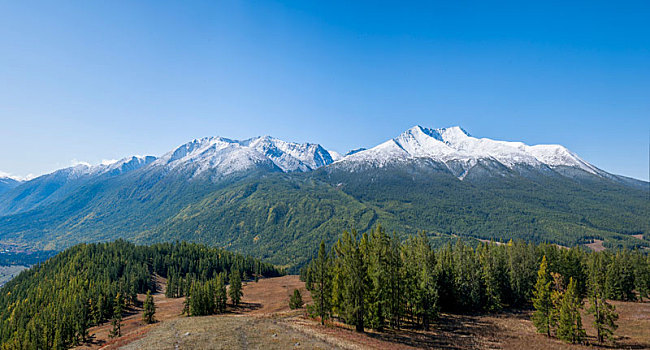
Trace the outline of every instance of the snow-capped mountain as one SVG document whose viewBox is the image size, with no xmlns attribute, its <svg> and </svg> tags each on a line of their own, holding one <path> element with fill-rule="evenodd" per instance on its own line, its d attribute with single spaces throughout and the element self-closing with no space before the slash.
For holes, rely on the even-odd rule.
<svg viewBox="0 0 650 350">
<path fill-rule="evenodd" d="M 644 243 L 628 234 L 647 233 L 647 182 L 605 173 L 560 145 L 530 145 L 473 137 L 459 127 L 432 129 L 417 126 L 373 148 L 350 151 L 343 157 L 316 144 L 288 142 L 266 136 L 241 141 L 220 137 L 208 137 L 188 142 L 159 157 L 130 157 L 97 165 L 80 164 L 26 181 L 0 195 L 0 239 L 57 248 L 81 242 L 126 238 L 145 243 L 179 240 L 200 241 L 262 255 L 270 250 L 293 256 L 304 249 L 303 243 L 353 227 L 368 228 L 381 221 L 400 232 L 420 230 L 501 239 L 521 238 L 542 241 L 558 239 L 557 230 L 567 230 L 567 238 L 555 243 L 567 245 L 582 243 L 586 237 L 600 237 L 613 246 L 619 242 L 631 245 Z"/>
<path fill-rule="evenodd" d="M 1 194 L 14 188 L 18 186 L 22 181 L 6 173 L 0 171 L 0 194 Z"/>
<path fill-rule="evenodd" d="M 162 156 L 152 164 L 152 168 L 159 166 L 163 166 L 168 169 L 185 170 L 190 168 L 194 177 L 208 170 L 213 170 L 219 175 L 223 176 L 256 168 L 262 168 L 285 172 L 306 172 L 330 164 L 341 157 L 336 153 L 328 151 L 318 144 L 307 143 L 303 144 L 288 142 L 267 136 L 240 141 L 221 137 L 208 137 L 194 140 L 177 148 Z"/>
<path fill-rule="evenodd" d="M 32 209 L 45 204 L 64 198 L 73 191 L 87 183 L 103 176 L 113 177 L 133 171 L 153 162 L 157 158 L 150 156 L 133 156 L 116 161 L 106 162 L 96 165 L 82 163 L 55 171 L 51 173 L 40 176 L 28 181 L 21 182 L 4 192 L 0 198 L 0 215 L 6 215 Z"/>
<path fill-rule="evenodd" d="M 255 174 L 280 172 L 285 173 L 308 172 L 323 168 L 328 172 L 336 171 L 353 172 L 387 167 L 416 170 L 424 177 L 426 173 L 439 172 L 450 174 L 461 180 L 500 176 L 514 175 L 559 175 L 570 178 L 604 178 L 636 187 L 643 186 L 643 182 L 610 174 L 595 167 L 561 145 L 540 145 L 530 146 L 520 142 L 509 142 L 473 137 L 460 127 L 433 129 L 415 126 L 395 138 L 369 149 L 360 148 L 349 152 L 344 156 L 312 143 L 294 143 L 267 136 L 236 140 L 220 137 L 206 137 L 188 142 L 157 158 L 152 156 L 134 156 L 115 161 L 103 162 L 97 165 L 79 164 L 23 182 L 8 177 L 0 178 L 0 216 L 22 212 L 63 199 L 85 184 L 134 172 L 136 177 L 144 176 L 155 183 L 172 172 L 179 178 L 168 178 L 170 182 L 187 181 L 200 177 L 216 183 L 223 178 L 249 177 Z"/>
<path fill-rule="evenodd" d="M 540 145 L 530 146 L 520 142 L 498 141 L 486 138 L 475 138 L 460 127 L 433 129 L 415 126 L 396 137 L 372 148 L 348 154 L 345 158 L 335 163 L 335 166 L 344 168 L 352 171 L 369 167 L 381 167 L 391 164 L 416 160 L 427 160 L 443 164 L 461 180 L 474 167 L 482 163 L 496 163 L 509 169 L 513 169 L 519 166 L 525 166 L 539 169 L 565 167 L 575 168 L 594 175 L 602 175 L 606 173 L 588 163 L 561 145 Z"/>
</svg>

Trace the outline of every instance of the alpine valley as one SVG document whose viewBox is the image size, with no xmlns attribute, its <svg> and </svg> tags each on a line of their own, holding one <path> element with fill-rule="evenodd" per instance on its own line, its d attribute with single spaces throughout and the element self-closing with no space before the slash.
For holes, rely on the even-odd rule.
<svg viewBox="0 0 650 350">
<path fill-rule="evenodd" d="M 59 170 L 27 181 L 0 176 L 0 243 L 50 250 L 60 250 L 81 242 L 107 241 L 122 238 L 139 243 L 185 240 L 217 246 L 253 255 L 295 269 L 309 261 L 322 237 L 330 246 L 342 230 L 353 229 L 364 232 L 378 224 L 404 235 L 425 230 L 438 245 L 460 237 L 466 241 L 520 239 L 571 246 L 603 241 L 604 247 L 650 247 L 650 183 L 609 173 L 591 165 L 561 145 L 534 145 L 472 137 L 460 127 L 433 129 L 416 126 L 374 148 L 354 150 L 343 156 L 315 144 L 299 144 L 268 137 L 259 137 L 241 141 L 218 137 L 207 137 L 184 144 L 159 157 L 136 156 L 97 166 L 81 165 Z"/>
</svg>

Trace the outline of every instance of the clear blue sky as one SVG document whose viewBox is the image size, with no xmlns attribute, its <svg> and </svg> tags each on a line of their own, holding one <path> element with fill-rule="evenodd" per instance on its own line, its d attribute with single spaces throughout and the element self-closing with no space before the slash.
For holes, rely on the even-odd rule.
<svg viewBox="0 0 650 350">
<path fill-rule="evenodd" d="M 4 1 L 0 3 L 0 170 L 18 175 L 38 174 L 71 164 L 74 159 L 93 163 L 134 154 L 161 154 L 196 137 L 219 135 L 238 139 L 267 134 L 291 141 L 312 141 L 341 152 L 364 146 L 373 146 L 416 124 L 432 127 L 460 125 L 475 136 L 526 142 L 563 144 L 603 170 L 648 180 L 650 129 L 650 6 L 648 1 L 531 2 L 409 1 L 284 1 L 176 1 Z"/>
</svg>

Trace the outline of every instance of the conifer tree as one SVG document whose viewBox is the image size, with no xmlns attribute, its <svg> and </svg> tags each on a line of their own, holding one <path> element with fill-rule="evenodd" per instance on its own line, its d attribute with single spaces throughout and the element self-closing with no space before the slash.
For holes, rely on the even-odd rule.
<svg viewBox="0 0 650 350">
<path fill-rule="evenodd" d="M 338 273 L 340 279 L 337 283 L 337 287 L 340 288 L 341 298 L 339 302 L 342 315 L 347 322 L 354 325 L 357 332 L 364 332 L 365 303 L 365 297 L 368 285 L 367 272 L 361 245 L 357 237 L 357 233 L 354 229 L 351 234 L 346 230 L 337 243 L 336 248 L 337 260 L 340 260 Z"/>
<path fill-rule="evenodd" d="M 168 276 L 166 289 L 165 294 L 166 297 L 169 298 L 175 297 L 174 292 L 176 287 L 174 281 L 175 283 L 175 280 L 173 274 L 171 274 Z"/>
<path fill-rule="evenodd" d="M 156 309 L 153 298 L 150 291 L 147 291 L 147 292 L 143 306 L 143 321 L 148 324 L 154 323 L 155 321 L 155 313 Z"/>
<path fill-rule="evenodd" d="M 637 296 L 634 292 L 635 285 L 633 268 L 628 255 L 624 252 L 618 251 L 608 266 L 606 277 L 606 285 L 605 290 L 607 298 L 616 300 L 635 301 Z"/>
<path fill-rule="evenodd" d="M 109 334 L 110 338 L 121 337 L 121 326 L 123 306 L 123 299 L 120 293 L 118 293 L 115 298 L 114 303 L 114 307 L 112 321 L 112 328 Z"/>
<path fill-rule="evenodd" d="M 366 307 L 368 325 L 373 329 L 382 330 L 386 320 L 390 318 L 389 312 L 390 310 L 391 288 L 393 284 L 391 281 L 393 270 L 391 265 L 393 262 L 390 238 L 381 226 L 377 226 L 370 234 L 367 238 L 367 248 L 364 254 L 367 268 L 368 280 L 368 290 L 366 294 L 367 309 Z"/>
<path fill-rule="evenodd" d="M 502 260 L 497 248 L 491 242 L 480 245 L 477 249 L 477 254 L 479 258 L 482 269 L 482 277 L 484 289 L 483 308 L 488 311 L 494 312 L 502 309 L 503 287 L 505 276 L 504 262 Z"/>
<path fill-rule="evenodd" d="M 538 264 L 534 246 L 520 241 L 508 242 L 508 252 L 509 254 L 508 261 L 510 292 L 511 294 L 509 298 L 515 306 L 521 305 L 529 301 L 536 281 L 535 272 L 538 268 Z"/>
<path fill-rule="evenodd" d="M 605 276 L 606 268 L 602 254 L 594 254 L 591 258 L 589 264 L 589 300 L 590 304 L 587 311 L 593 315 L 594 319 L 593 325 L 597 332 L 597 339 L 599 343 L 603 343 L 605 339 L 612 339 L 613 332 L 617 329 L 616 322 L 619 316 L 615 311 L 615 307 L 607 302 L 605 295 Z"/>
<path fill-rule="evenodd" d="M 321 240 L 317 257 L 308 267 L 307 272 L 307 281 L 306 286 L 312 294 L 312 298 L 315 304 L 316 314 L 320 317 L 322 326 L 324 324 L 325 320 L 331 312 L 331 291 L 332 287 L 331 282 L 332 276 L 330 259 L 326 251 L 324 241 Z"/>
<path fill-rule="evenodd" d="M 294 289 L 294 292 L 290 298 L 289 305 L 291 310 L 295 309 L 302 308 L 304 304 L 301 293 L 298 289 Z"/>
<path fill-rule="evenodd" d="M 242 287 L 241 276 L 238 270 L 235 270 L 230 272 L 230 287 L 228 291 L 231 301 L 234 306 L 238 306 L 240 302 L 243 295 Z"/>
<path fill-rule="evenodd" d="M 634 259 L 634 272 L 635 288 L 639 296 L 639 300 L 643 302 L 643 299 L 650 299 L 650 255 L 646 256 L 648 257 L 648 263 L 642 254 L 637 254 Z"/>
<path fill-rule="evenodd" d="M 583 341 L 586 336 L 585 330 L 583 329 L 580 311 L 582 304 L 579 294 L 577 283 L 570 277 L 567 288 L 562 298 L 559 314 L 557 334 L 558 338 L 573 343 L 579 343 Z"/>
<path fill-rule="evenodd" d="M 393 232 L 390 242 L 388 262 L 388 277 L 389 275 L 388 284 L 388 309 L 386 315 L 390 321 L 390 325 L 395 328 L 399 327 L 403 312 L 404 296 L 404 288 L 401 281 L 402 277 L 401 273 L 403 264 L 400 256 L 401 244 L 397 236 L 396 232 Z M 435 270 L 435 266 L 431 267 Z"/>
<path fill-rule="evenodd" d="M 435 257 L 428 238 L 424 232 L 420 232 L 417 236 L 409 238 L 404 245 L 402 251 L 402 258 L 404 262 L 404 273 L 405 283 L 404 290 L 408 307 L 415 318 L 417 323 L 424 329 L 428 329 L 431 322 L 436 318 L 438 309 L 438 287 L 436 275 L 436 264 Z"/>
<path fill-rule="evenodd" d="M 217 313 L 223 313 L 226 311 L 227 295 L 225 277 L 225 273 L 221 273 L 216 276 L 215 293 L 215 305 Z"/>
<path fill-rule="evenodd" d="M 551 296 L 551 282 L 546 256 L 543 256 L 538 273 L 537 281 L 535 285 L 533 304 L 535 311 L 532 318 L 533 322 L 536 327 L 538 332 L 551 336 L 551 330 L 553 306 Z"/>
</svg>

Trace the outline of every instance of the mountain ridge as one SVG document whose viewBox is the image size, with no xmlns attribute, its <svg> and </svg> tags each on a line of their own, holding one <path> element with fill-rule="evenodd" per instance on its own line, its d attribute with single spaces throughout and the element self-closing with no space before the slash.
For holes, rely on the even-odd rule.
<svg viewBox="0 0 650 350">
<path fill-rule="evenodd" d="M 329 240 L 342 230 L 354 228 L 365 231 L 378 222 L 403 234 L 423 230 L 447 241 L 452 235 L 485 239 L 523 239 L 537 242 L 548 241 L 564 245 L 584 244 L 599 238 L 609 247 L 650 247 L 649 239 L 631 236 L 650 233 L 649 207 L 647 200 L 648 183 L 611 174 L 592 166 L 562 146 L 538 147 L 518 143 L 474 138 L 461 128 L 428 129 L 417 126 L 377 146 L 341 157 L 317 144 L 288 142 L 267 136 L 238 140 L 216 137 L 197 139 L 177 147 L 159 157 L 133 157 L 92 167 L 85 165 L 62 169 L 26 182 L 0 195 L 0 242 L 18 242 L 46 249 L 62 249 L 74 243 L 103 241 L 123 238 L 143 243 L 183 239 L 210 244 L 273 259 L 275 263 L 293 265 L 303 264 L 311 253 L 312 241 Z"/>
</svg>

